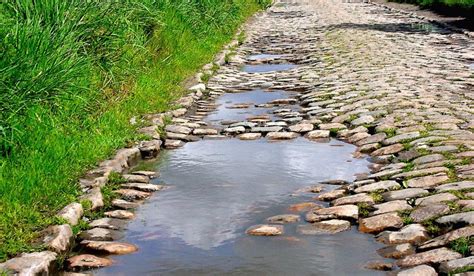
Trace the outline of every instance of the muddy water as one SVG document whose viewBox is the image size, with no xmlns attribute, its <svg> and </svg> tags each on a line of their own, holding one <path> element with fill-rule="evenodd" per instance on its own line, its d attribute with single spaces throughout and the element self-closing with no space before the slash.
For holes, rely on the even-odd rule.
<svg viewBox="0 0 474 276">
<path fill-rule="evenodd" d="M 378 258 L 374 251 L 381 246 L 374 243 L 372 236 L 357 233 L 356 229 L 334 235 L 302 236 L 295 233 L 296 225 L 304 223 L 285 225 L 285 235 L 278 237 L 253 237 L 245 235 L 245 229 L 254 224 L 264 223 L 267 217 L 290 212 L 287 207 L 291 204 L 310 200 L 315 194 L 294 192 L 299 189 L 329 179 L 353 180 L 353 173 L 366 172 L 368 163 L 364 160 L 352 158 L 353 146 L 334 140 L 329 143 L 316 143 L 300 138 L 290 142 L 269 142 L 264 139 L 253 141 L 242 141 L 235 139 L 189 143 L 180 149 L 163 153 L 157 167 L 162 175 L 154 182 L 169 184 L 170 188 L 154 195 L 152 199 L 137 210 L 137 219 L 130 223 L 124 239 L 137 245 L 141 249 L 136 254 L 113 257 L 116 262 L 114 266 L 97 271 L 97 275 L 155 275 L 159 274 L 190 275 L 218 275 L 223 273 L 237 275 L 248 274 L 259 275 L 319 275 L 376 274 L 361 268 L 366 261 Z"/>
</svg>

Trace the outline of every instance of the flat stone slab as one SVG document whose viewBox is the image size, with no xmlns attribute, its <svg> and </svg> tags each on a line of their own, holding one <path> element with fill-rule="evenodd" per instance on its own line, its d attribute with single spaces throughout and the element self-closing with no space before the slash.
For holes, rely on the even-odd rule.
<svg viewBox="0 0 474 276">
<path fill-rule="evenodd" d="M 428 206 L 428 205 L 440 203 L 450 201 L 457 201 L 458 199 L 457 197 L 450 193 L 439 193 L 441 194 L 437 194 L 430 196 L 424 197 L 416 199 L 415 204 L 421 206 Z"/>
<path fill-rule="evenodd" d="M 121 199 L 114 199 L 112 202 L 112 206 L 123 209 L 134 209 L 139 207 L 139 204 L 137 203 L 132 202 Z"/>
<path fill-rule="evenodd" d="M 294 139 L 300 136 L 298 133 L 292 132 L 269 132 L 265 137 L 270 140 L 287 140 Z"/>
<path fill-rule="evenodd" d="M 306 134 L 306 138 L 311 139 L 309 140 L 322 139 L 326 139 L 330 137 L 330 131 L 328 130 L 314 130 L 312 131 L 311 131 Z"/>
<path fill-rule="evenodd" d="M 410 255 L 398 261 L 397 260 L 397 265 L 401 267 L 408 267 L 420 265 L 425 264 L 438 264 L 443 262 L 461 258 L 462 256 L 461 254 L 446 248 L 439 248 L 428 251 Z"/>
<path fill-rule="evenodd" d="M 459 259 L 452 260 L 445 262 L 441 263 L 440 267 L 439 268 L 440 272 L 448 273 L 462 268 L 469 267 L 474 267 L 474 256 L 469 256 L 471 257 L 467 257 Z"/>
<path fill-rule="evenodd" d="M 382 181 L 366 185 L 360 187 L 355 189 L 355 192 L 358 193 L 371 192 L 383 190 L 383 191 L 392 190 L 396 190 L 401 188 L 401 185 L 394 181 L 388 180 L 386 181 Z"/>
<path fill-rule="evenodd" d="M 420 137 L 420 133 L 417 130 L 416 132 L 402 133 L 404 134 L 397 135 L 390 138 L 385 139 L 382 143 L 382 144 L 387 145 L 389 145 L 406 141 L 407 140 L 415 139 L 419 137 Z"/>
<path fill-rule="evenodd" d="M 306 221 L 311 222 L 318 222 L 323 220 L 336 219 L 346 219 L 357 220 L 359 215 L 358 211 L 358 207 L 355 205 L 344 205 L 340 206 L 337 206 L 325 208 L 318 209 L 314 209 L 307 213 L 305 217 Z"/>
<path fill-rule="evenodd" d="M 400 259 L 413 254 L 416 252 L 416 249 L 412 244 L 408 243 L 404 243 L 402 244 L 398 244 L 385 247 L 378 249 L 377 252 L 379 255 L 385 258 Z"/>
<path fill-rule="evenodd" d="M 123 229 L 126 227 L 127 221 L 115 218 L 101 218 L 93 221 L 89 223 L 89 226 L 95 228 L 95 227 L 107 229 L 118 230 Z"/>
<path fill-rule="evenodd" d="M 170 132 L 181 134 L 189 135 L 192 131 L 192 129 L 187 127 L 176 125 L 168 125 L 165 127 L 165 131 Z"/>
<path fill-rule="evenodd" d="M 432 175 L 416 178 L 409 179 L 407 182 L 407 186 L 411 188 L 431 188 L 436 186 L 449 180 L 448 174 L 444 173 L 439 173 L 441 174 Z"/>
<path fill-rule="evenodd" d="M 257 225 L 249 227 L 246 231 L 247 235 L 260 236 L 277 236 L 283 234 L 284 230 L 283 226 L 279 225 L 269 225 L 264 224 L 260 225 Z"/>
<path fill-rule="evenodd" d="M 355 195 L 347 196 L 336 199 L 332 201 L 332 205 L 336 206 L 349 204 L 366 203 L 372 205 L 375 203 L 373 198 L 369 195 L 365 193 L 361 193 Z"/>
<path fill-rule="evenodd" d="M 299 215 L 289 214 L 285 214 L 281 215 L 278 215 L 267 218 L 267 222 L 271 223 L 284 224 L 288 223 L 292 223 L 300 221 L 300 217 Z"/>
<path fill-rule="evenodd" d="M 9 271 L 21 276 L 40 275 L 49 275 L 52 269 L 56 262 L 57 255 L 58 254 L 50 251 L 41 251 L 43 252 L 24 253 L 17 257 L 10 259 L 3 263 L 0 263 L 0 271 Z"/>
<path fill-rule="evenodd" d="M 278 132 L 280 131 L 284 128 L 279 126 L 278 126 L 275 126 L 271 127 L 252 127 L 250 132 L 257 133 L 261 133 Z"/>
<path fill-rule="evenodd" d="M 320 208 L 324 208 L 323 207 L 313 202 L 301 202 L 303 203 L 298 203 L 290 205 L 289 210 L 297 212 L 308 211 L 319 206 Z"/>
<path fill-rule="evenodd" d="M 386 229 L 395 229 L 403 227 L 403 221 L 397 213 L 387 213 L 385 214 L 377 215 L 372 217 L 361 219 L 359 222 L 359 231 L 366 233 L 377 233 L 382 231 Z"/>
<path fill-rule="evenodd" d="M 262 136 L 262 134 L 260 133 L 245 133 L 240 135 L 237 137 L 241 140 L 256 140 L 261 138 Z"/>
<path fill-rule="evenodd" d="M 392 145 L 383 147 L 379 149 L 372 152 L 371 155 L 372 156 L 380 156 L 394 154 L 402 151 L 403 149 L 404 151 L 404 146 L 401 144 L 394 144 Z"/>
<path fill-rule="evenodd" d="M 347 193 L 347 191 L 342 189 L 337 189 L 335 190 L 318 195 L 320 196 L 315 197 L 315 199 L 323 201 L 331 201 L 338 198 L 345 196 Z"/>
<path fill-rule="evenodd" d="M 450 170 L 449 169 L 445 167 L 431 167 L 433 168 L 420 169 L 412 171 L 402 173 L 394 175 L 390 178 L 395 179 L 404 179 L 416 177 L 429 175 L 441 173 L 446 173 Z"/>
<path fill-rule="evenodd" d="M 427 155 L 419 157 L 412 161 L 415 165 L 417 165 L 434 162 L 441 161 L 445 159 L 443 155 L 441 154 L 429 154 L 431 155 Z"/>
<path fill-rule="evenodd" d="M 148 183 L 150 182 L 150 178 L 148 176 L 132 174 L 123 174 L 122 177 L 130 183 Z"/>
<path fill-rule="evenodd" d="M 385 231 L 380 233 L 376 238 L 377 241 L 382 243 L 389 244 L 402 244 L 406 243 L 413 244 L 419 244 L 429 239 L 429 236 L 426 230 L 422 225 L 418 224 L 411 224 L 402 228 L 398 231 Z"/>
<path fill-rule="evenodd" d="M 398 276 L 437 276 L 438 274 L 434 268 L 430 266 L 426 265 L 420 265 L 409 269 L 403 270 L 396 275 Z"/>
<path fill-rule="evenodd" d="M 383 197 L 385 201 L 399 200 L 403 200 L 411 198 L 419 197 L 423 195 L 429 194 L 430 193 L 426 190 L 419 188 L 407 188 L 409 189 L 404 189 L 400 190 L 387 192 L 382 194 Z"/>
<path fill-rule="evenodd" d="M 185 142 L 178 140 L 166 139 L 164 144 L 165 148 L 170 149 L 174 149 L 179 148 L 185 145 Z"/>
<path fill-rule="evenodd" d="M 417 208 L 411 212 L 410 217 L 415 222 L 420 222 L 442 215 L 446 214 L 450 212 L 450 208 L 445 204 L 441 203 L 437 203 L 439 204 L 434 204 L 426 206 L 422 206 Z"/>
<path fill-rule="evenodd" d="M 373 206 L 376 210 L 372 214 L 375 215 L 392 212 L 396 212 L 406 210 L 411 210 L 413 207 L 408 204 L 405 200 L 393 200 L 395 201 L 384 202 L 386 203 L 377 204 Z"/>
<path fill-rule="evenodd" d="M 68 267 L 73 270 L 84 270 L 94 268 L 106 267 L 112 265 L 113 261 L 109 259 L 105 258 L 103 258 L 88 254 L 82 254 L 70 258 L 67 260 L 68 264 Z"/>
<path fill-rule="evenodd" d="M 313 124 L 307 123 L 301 123 L 289 127 L 289 130 L 293 132 L 302 133 L 308 132 L 313 130 L 314 126 Z"/>
<path fill-rule="evenodd" d="M 205 128 L 197 128 L 199 129 L 194 129 L 192 133 L 195 135 L 199 136 L 210 135 L 216 135 L 218 134 L 218 130 L 209 128 L 203 129 Z"/>
<path fill-rule="evenodd" d="M 348 127 L 341 123 L 329 123 L 325 124 L 319 124 L 319 129 L 324 130 L 333 130 L 348 129 L 346 128 Z"/>
<path fill-rule="evenodd" d="M 84 240 L 101 241 L 110 241 L 117 240 L 123 237 L 123 233 L 119 231 L 101 228 L 94 228 L 89 230 L 81 232 L 78 237 Z"/>
<path fill-rule="evenodd" d="M 297 231 L 299 234 L 306 235 L 335 234 L 344 231 L 350 230 L 351 224 L 349 221 L 336 219 L 331 219 L 333 220 L 328 220 L 314 223 L 307 225 L 300 225 L 297 227 Z"/>
<path fill-rule="evenodd" d="M 122 199 L 127 200 L 133 201 L 136 200 L 140 200 L 148 198 L 151 194 L 147 192 L 138 191 L 133 189 L 117 189 L 119 190 L 114 190 L 114 193 L 116 193 L 120 195 Z"/>
<path fill-rule="evenodd" d="M 108 211 L 103 214 L 107 217 L 108 217 L 120 219 L 131 219 L 135 218 L 135 214 L 131 212 L 124 210 L 114 210 L 112 211 Z"/>
<path fill-rule="evenodd" d="M 127 189 L 135 189 L 144 192 L 154 192 L 162 190 L 165 187 L 161 185 L 152 184 L 136 183 L 125 183 L 127 184 L 122 184 L 121 187 Z"/>
<path fill-rule="evenodd" d="M 468 226 L 466 227 L 460 228 L 447 233 L 425 242 L 420 246 L 418 247 L 422 250 L 425 250 L 434 248 L 444 246 L 455 240 L 460 238 L 474 236 L 474 226 Z"/>
<path fill-rule="evenodd" d="M 463 181 L 459 182 L 450 183 L 442 185 L 441 185 L 437 187 L 436 188 L 437 191 L 443 191 L 458 190 L 469 189 L 474 188 L 474 181 Z"/>
<path fill-rule="evenodd" d="M 113 254 L 120 255 L 132 253 L 137 251 L 138 247 L 132 244 L 121 242 L 96 241 L 83 240 L 80 244 L 86 248 L 91 250 L 100 251 L 104 252 L 108 254 Z"/>
<path fill-rule="evenodd" d="M 460 213 L 444 216 L 440 218 L 437 219 L 436 222 L 442 224 L 447 224 L 451 223 L 455 224 L 457 223 L 474 224 L 474 211 L 469 211 L 471 212 L 466 212 Z"/>
</svg>

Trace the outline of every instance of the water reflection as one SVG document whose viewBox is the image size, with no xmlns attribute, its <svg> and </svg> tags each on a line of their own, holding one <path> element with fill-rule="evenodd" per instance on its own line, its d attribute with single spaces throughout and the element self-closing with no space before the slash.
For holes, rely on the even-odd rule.
<svg viewBox="0 0 474 276">
<path fill-rule="evenodd" d="M 170 184 L 171 188 L 159 193 L 137 211 L 137 220 L 130 222 L 125 240 L 139 245 L 140 251 L 135 254 L 114 257 L 117 265 L 98 271 L 98 275 L 118 275 L 195 274 L 216 275 L 224 273 L 237 275 L 250 274 L 301 275 L 363 274 L 372 273 L 361 267 L 364 262 L 377 257 L 375 251 L 380 246 L 373 242 L 373 237 L 352 231 L 335 235 L 311 236 L 297 236 L 295 224 L 285 226 L 285 235 L 273 238 L 253 237 L 245 235 L 244 230 L 251 225 L 264 222 L 266 217 L 288 212 L 288 206 L 293 203 L 310 200 L 311 194 L 299 197 L 290 197 L 295 190 L 325 180 L 334 178 L 352 180 L 354 173 L 367 171 L 367 161 L 350 157 L 355 147 L 334 140 L 329 143 L 315 143 L 302 138 L 289 142 L 269 143 L 264 139 L 253 141 L 242 141 L 235 139 L 189 143 L 184 148 L 162 154 L 159 166 L 162 175 L 155 181 Z M 330 145 L 344 145 L 337 148 Z"/>
</svg>

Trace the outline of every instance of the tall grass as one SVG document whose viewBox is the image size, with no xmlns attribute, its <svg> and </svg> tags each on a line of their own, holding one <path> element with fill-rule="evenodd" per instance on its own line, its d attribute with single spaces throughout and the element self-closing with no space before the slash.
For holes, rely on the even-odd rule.
<svg viewBox="0 0 474 276">
<path fill-rule="evenodd" d="M 267 4 L 267 0 L 124 0 L 120 1 L 50 0 L 11 0 L 0 3 L 0 236 L 0 261 L 21 251 L 34 250 L 31 244 L 38 230 L 51 223 L 54 213 L 79 195 L 77 180 L 83 172 L 109 155 L 116 149 L 137 138 L 136 129 L 128 123 L 131 116 L 170 109 L 170 102 L 180 96 L 182 81 L 211 59 L 213 54 L 231 37 L 236 27 L 250 14 Z"/>
</svg>

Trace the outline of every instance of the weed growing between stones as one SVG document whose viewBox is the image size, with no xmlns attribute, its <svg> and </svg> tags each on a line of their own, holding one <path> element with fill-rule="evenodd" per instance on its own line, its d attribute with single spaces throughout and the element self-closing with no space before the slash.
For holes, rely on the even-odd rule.
<svg viewBox="0 0 474 276">
<path fill-rule="evenodd" d="M 462 237 L 460 238 L 455 240 L 449 243 L 449 248 L 463 255 L 464 256 L 468 256 L 470 253 L 470 246 L 474 244 L 474 237 Z"/>
</svg>

